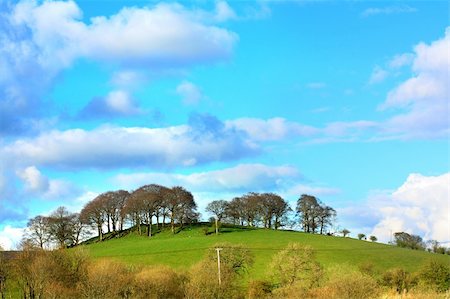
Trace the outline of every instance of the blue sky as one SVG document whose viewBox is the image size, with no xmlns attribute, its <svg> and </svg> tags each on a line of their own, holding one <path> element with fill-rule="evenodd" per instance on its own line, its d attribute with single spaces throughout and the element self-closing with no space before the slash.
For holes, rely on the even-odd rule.
<svg viewBox="0 0 450 299">
<path fill-rule="evenodd" d="M 443 242 L 450 242 L 449 221 L 449 45 L 448 2 L 444 1 L 217 1 L 156 2 L 152 1 L 24 1 L 0 1 L 0 242 L 3 247 L 12 247 L 19 238 L 28 218 L 49 212 L 63 204 L 76 211 L 100 193 L 121 188 L 131 190 L 148 183 L 184 186 L 193 192 L 204 218 L 209 217 L 202 209 L 212 199 L 229 199 L 250 191 L 279 193 L 293 204 L 302 193 L 312 194 L 339 211 L 336 228 L 348 228 L 354 233 L 376 234 L 383 241 L 389 240 L 389 230 L 406 231 Z"/>
</svg>

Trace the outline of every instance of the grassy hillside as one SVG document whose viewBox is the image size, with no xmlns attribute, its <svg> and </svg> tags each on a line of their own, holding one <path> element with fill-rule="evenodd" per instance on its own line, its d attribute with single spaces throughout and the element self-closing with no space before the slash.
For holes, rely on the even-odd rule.
<svg viewBox="0 0 450 299">
<path fill-rule="evenodd" d="M 450 263 L 450 257 L 426 252 L 400 248 L 393 246 L 348 238 L 309 234 L 291 231 L 279 231 L 260 229 L 253 229 L 233 227 L 224 227 L 218 236 L 211 234 L 205 236 L 202 225 L 191 226 L 174 235 L 168 230 L 163 231 L 150 238 L 131 233 L 119 238 L 115 238 L 99 243 L 93 243 L 85 246 L 93 258 L 113 258 L 127 263 L 144 265 L 161 264 L 167 265 L 180 269 L 186 269 L 202 259 L 206 251 L 216 243 L 225 242 L 243 245 L 251 250 L 255 256 L 255 263 L 249 274 L 254 278 L 262 278 L 268 274 L 268 267 L 273 255 L 289 243 L 296 242 L 311 246 L 316 250 L 318 261 L 326 267 L 336 264 L 346 263 L 356 267 L 363 262 L 372 262 L 378 270 L 384 270 L 395 267 L 402 267 L 409 271 L 416 271 L 424 261 L 430 258 L 435 258 Z"/>
</svg>

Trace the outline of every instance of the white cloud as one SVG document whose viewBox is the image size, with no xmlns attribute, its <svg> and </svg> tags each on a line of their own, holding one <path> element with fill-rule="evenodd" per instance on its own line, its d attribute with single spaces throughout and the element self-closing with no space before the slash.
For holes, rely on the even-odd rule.
<svg viewBox="0 0 450 299">
<path fill-rule="evenodd" d="M 151 8 L 140 8 L 134 7 L 124 8 L 114 15 L 108 17 L 102 16 L 91 18 L 89 25 L 81 21 L 82 12 L 75 2 L 71 1 L 63 2 L 59 1 L 51 2 L 45 2 L 39 6 L 36 2 L 22 1 L 16 7 L 13 17 L 16 24 L 28 26 L 33 32 L 33 40 L 38 47 L 50 55 L 55 54 L 59 60 L 69 65 L 73 59 L 79 57 L 84 57 L 117 62 L 134 62 L 156 64 L 182 65 L 191 63 L 225 58 L 229 56 L 237 39 L 236 35 L 224 29 L 209 25 L 205 25 L 195 17 L 195 13 L 188 10 L 178 4 L 158 4 Z"/>
<path fill-rule="evenodd" d="M 268 141 L 281 140 L 293 136 L 310 136 L 318 133 L 320 131 L 313 127 L 300 124 L 294 122 L 290 122 L 283 118 L 273 118 L 266 120 L 254 118 L 238 118 L 240 119 L 231 120 L 226 122 L 227 127 L 245 131 L 251 139 L 257 141 Z"/>
<path fill-rule="evenodd" d="M 60 72 L 69 67 L 78 59 L 83 58 L 110 63 L 117 67 L 128 70 L 135 69 L 151 69 L 155 72 L 186 67 L 195 64 L 211 63 L 229 58 L 238 39 L 236 34 L 223 28 L 209 24 L 209 18 L 200 18 L 197 10 L 189 10 L 178 4 L 160 4 L 149 7 L 138 7 L 124 8 L 114 15 L 95 17 L 85 21 L 80 7 L 73 1 L 40 1 L 24 0 L 15 4 L 11 2 L 4 5 L 4 11 L 0 12 L 1 23 L 0 38 L 0 96 L 0 129 L 2 133 L 15 134 L 30 130 L 37 121 L 45 110 L 41 96 L 47 92 Z M 123 86 L 125 80 L 130 82 L 130 73 L 122 74 L 114 79 L 121 89 L 131 87 Z M 225 4 L 218 3 L 218 16 L 223 19 L 231 16 L 231 9 L 227 12 Z"/>
<path fill-rule="evenodd" d="M 119 88 L 119 90 L 131 90 L 138 87 L 143 84 L 147 81 L 146 76 L 143 72 L 138 71 L 134 70 L 122 70 L 115 72 L 112 76 L 111 83 Z"/>
<path fill-rule="evenodd" d="M 447 136 L 449 132 L 450 118 L 449 109 L 450 94 L 449 85 L 449 77 L 450 61 L 448 57 L 448 50 L 450 47 L 450 27 L 447 29 L 444 37 L 429 44 L 422 43 L 416 46 L 414 50 L 415 54 L 412 69 L 414 75 L 399 85 L 388 93 L 386 101 L 379 107 L 383 110 L 388 109 L 403 109 L 404 111 L 386 122 L 385 127 L 386 133 L 395 134 L 408 138 L 415 137 L 423 138 L 426 137 L 438 137 Z"/>
<path fill-rule="evenodd" d="M 303 184 L 298 184 L 293 186 L 286 191 L 286 194 L 299 196 L 303 194 L 310 194 L 316 196 L 320 196 L 335 195 L 340 194 L 341 190 L 336 188 L 332 188 L 320 186 L 314 186 Z"/>
<path fill-rule="evenodd" d="M 253 155 L 259 152 L 258 146 L 245 138 L 241 133 L 226 129 L 221 122 L 212 117 L 198 116 L 195 124 L 153 129 L 141 127 L 102 127 L 89 131 L 80 129 L 46 132 L 34 138 L 20 139 L 2 148 L 1 154 L 12 159 L 18 163 L 32 163 L 37 166 L 50 166 L 58 168 L 100 168 L 123 167 L 136 165 L 160 168 L 168 168 L 186 165 L 195 165 L 218 161 L 236 160 L 249 155 Z"/>
<path fill-rule="evenodd" d="M 383 81 L 388 77 L 389 73 L 389 72 L 378 66 L 376 66 L 373 71 L 369 80 L 369 84 L 374 84 L 379 83 Z"/>
<path fill-rule="evenodd" d="M 388 66 L 392 69 L 396 69 L 409 65 L 411 65 L 414 59 L 414 55 L 411 53 L 403 53 L 405 54 L 396 55 L 390 62 L 389 60 Z"/>
<path fill-rule="evenodd" d="M 36 192 L 40 193 L 45 192 L 48 190 L 49 186 L 49 180 L 43 175 L 41 173 L 35 166 L 31 166 L 17 172 L 17 174 L 23 181 L 25 185 L 25 189 L 29 192 Z"/>
<path fill-rule="evenodd" d="M 372 234 L 377 236 L 381 240 L 386 242 L 390 240 L 390 232 L 400 232 L 402 231 L 422 236 L 426 240 L 434 239 L 443 242 L 450 242 L 450 209 L 449 205 L 450 193 L 450 173 L 437 176 L 426 176 L 419 174 L 411 174 L 403 185 L 393 192 L 389 196 L 378 198 L 378 200 L 371 200 L 368 204 L 373 213 L 378 215 L 379 220 L 373 229 Z"/>
<path fill-rule="evenodd" d="M 186 105 L 195 105 L 199 103 L 203 97 L 201 90 L 194 84 L 188 81 L 183 81 L 177 86 L 176 91 L 182 98 L 183 103 Z"/>
<path fill-rule="evenodd" d="M 291 179 L 300 177 L 296 168 L 289 166 L 269 166 L 261 164 L 241 164 L 234 167 L 218 170 L 190 174 L 186 175 L 180 174 L 156 173 L 144 173 L 122 174 L 116 176 L 113 180 L 116 184 L 122 188 L 132 189 L 151 182 L 168 186 L 181 185 L 195 192 L 234 192 L 239 191 L 244 192 L 264 190 L 272 190 L 284 187 Z"/>
<path fill-rule="evenodd" d="M 140 113 L 141 111 L 135 104 L 132 100 L 130 95 L 126 92 L 121 90 L 117 90 L 109 93 L 105 100 L 106 104 L 111 110 L 121 114 L 128 115 L 132 115 Z"/>
<path fill-rule="evenodd" d="M 413 7 L 406 5 L 400 5 L 398 6 L 391 6 L 380 8 L 368 8 L 361 13 L 361 16 L 366 17 L 378 15 L 386 15 L 402 13 L 410 13 L 417 12 L 417 9 Z"/>
<path fill-rule="evenodd" d="M 221 22 L 229 20 L 237 19 L 237 16 L 233 9 L 229 6 L 227 2 L 223 1 L 218 1 L 216 2 L 215 13 L 215 19 L 217 22 Z"/>
<path fill-rule="evenodd" d="M 6 250 L 11 250 L 17 247 L 19 244 L 21 240 L 24 233 L 24 228 L 19 228 L 13 227 L 9 225 L 7 225 L 1 230 L 0 231 L 0 245 Z"/>
</svg>

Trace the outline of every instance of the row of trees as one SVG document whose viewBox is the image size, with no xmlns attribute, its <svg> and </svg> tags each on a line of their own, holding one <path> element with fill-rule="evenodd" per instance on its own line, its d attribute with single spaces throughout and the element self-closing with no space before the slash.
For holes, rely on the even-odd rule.
<svg viewBox="0 0 450 299">
<path fill-rule="evenodd" d="M 235 224 L 245 225 L 253 227 L 257 226 L 261 226 L 265 228 L 272 228 L 277 229 L 286 224 L 288 213 L 292 211 L 287 202 L 279 195 L 272 193 L 259 193 L 251 192 L 240 197 L 235 198 L 229 202 L 224 200 L 219 200 L 213 201 L 206 206 L 206 211 L 210 213 L 216 217 L 218 221 L 229 222 Z"/>
<path fill-rule="evenodd" d="M 44 248 L 48 243 L 53 242 L 57 243 L 60 248 L 71 246 L 78 244 L 83 235 L 83 224 L 79 213 L 71 213 L 64 207 L 60 207 L 48 216 L 37 216 L 29 220 L 27 226 L 27 231 L 26 242 L 32 243 L 29 246 Z"/>
<path fill-rule="evenodd" d="M 133 225 L 137 226 L 139 234 L 141 234 L 141 224 L 148 225 L 147 233 L 149 237 L 153 236 L 151 231 L 154 217 L 158 228 L 160 224 L 165 225 L 166 219 L 170 219 L 171 230 L 175 233 L 175 224 L 179 223 L 182 227 L 185 222 L 190 222 L 197 219 L 199 215 L 196 211 L 197 207 L 193 195 L 182 187 L 177 186 L 172 188 L 165 187 L 160 185 L 150 184 L 141 187 L 131 193 L 123 190 L 106 192 L 98 196 L 91 201 L 81 210 L 80 217 L 83 223 L 96 227 L 100 241 L 103 236 L 103 227 L 106 226 L 108 232 L 115 232 L 123 229 L 124 222 L 128 220 Z"/>
<path fill-rule="evenodd" d="M 102 241 L 105 233 L 114 233 L 122 231 L 126 225 L 135 226 L 139 234 L 142 234 L 141 226 L 146 226 L 147 236 L 152 237 L 152 228 L 155 223 L 157 230 L 170 223 L 171 232 L 175 232 L 176 225 L 182 228 L 185 223 L 197 221 L 200 215 L 197 211 L 197 205 L 191 192 L 179 186 L 169 188 L 161 185 L 149 184 L 130 192 L 124 190 L 110 191 L 101 194 L 90 201 L 84 206 L 80 213 L 71 213 L 64 207 L 60 207 L 49 216 L 36 216 L 28 222 L 28 240 L 38 247 L 43 248 L 48 247 L 53 242 L 61 248 L 75 245 L 93 229 L 97 231 L 98 239 Z M 290 223 L 290 216 L 293 211 L 286 200 L 274 193 L 261 193 L 251 192 L 239 197 L 235 197 L 231 201 L 217 200 L 211 202 L 206 206 L 206 211 L 215 217 L 218 221 L 255 227 L 262 227 L 270 229 L 278 229 Z M 336 217 L 336 213 L 334 209 L 321 203 L 316 197 L 304 194 L 298 199 L 296 211 L 300 219 L 300 224 L 304 231 L 310 233 L 324 233 Z"/>
</svg>

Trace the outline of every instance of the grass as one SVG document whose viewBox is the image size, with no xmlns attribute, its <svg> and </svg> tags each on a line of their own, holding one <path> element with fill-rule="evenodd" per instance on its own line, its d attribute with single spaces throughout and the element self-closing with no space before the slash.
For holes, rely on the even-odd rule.
<svg viewBox="0 0 450 299">
<path fill-rule="evenodd" d="M 296 242 L 311 246 L 315 249 L 318 261 L 325 267 L 345 263 L 355 267 L 362 263 L 369 262 L 373 263 L 376 270 L 383 271 L 396 267 L 401 267 L 410 272 L 418 270 L 423 262 L 430 258 L 435 258 L 450 264 L 450 256 L 448 256 L 401 248 L 393 246 L 348 238 L 309 234 L 293 231 L 279 231 L 228 226 L 222 228 L 219 235 L 211 234 L 205 235 L 203 229 L 206 223 L 184 228 L 185 229 L 173 235 L 168 229 L 162 231 L 150 238 L 144 235 L 140 236 L 133 232 L 118 238 L 112 238 L 106 241 L 85 245 L 93 258 L 109 258 L 119 260 L 134 265 L 150 265 L 163 264 L 179 269 L 186 269 L 202 259 L 208 249 L 216 243 L 225 242 L 240 244 L 250 249 L 255 254 L 255 262 L 249 274 L 253 279 L 267 277 L 272 256 L 291 242 Z"/>
</svg>

